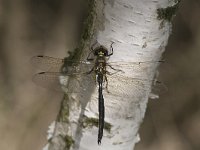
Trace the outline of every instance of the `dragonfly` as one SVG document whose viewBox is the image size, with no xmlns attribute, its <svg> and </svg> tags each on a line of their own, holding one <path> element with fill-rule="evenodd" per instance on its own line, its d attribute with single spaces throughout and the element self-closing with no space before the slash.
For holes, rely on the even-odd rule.
<svg viewBox="0 0 200 150">
<path fill-rule="evenodd" d="M 97 142 L 100 146 L 103 135 L 104 124 L 105 112 L 104 99 L 103 90 L 105 90 L 109 93 L 115 95 L 121 96 L 127 89 L 120 86 L 121 89 L 120 92 L 115 93 L 110 90 L 108 84 L 114 77 L 125 83 L 127 79 L 129 83 L 130 82 L 135 82 L 139 85 L 140 84 L 144 85 L 151 86 L 154 80 L 141 79 L 137 78 L 123 77 L 124 71 L 118 68 L 125 68 L 129 70 L 139 69 L 140 67 L 144 66 L 148 67 L 148 64 L 155 63 L 162 63 L 163 60 L 154 61 L 140 62 L 128 62 L 130 63 L 122 62 L 108 62 L 108 60 L 113 54 L 113 43 L 111 43 L 109 51 L 105 46 L 101 45 L 97 46 L 98 47 L 91 46 L 91 50 L 87 57 L 86 61 L 72 61 L 67 58 L 63 59 L 40 55 L 38 56 L 34 56 L 31 60 L 33 64 L 35 64 L 41 68 L 46 68 L 46 72 L 41 72 L 34 75 L 33 80 L 36 84 L 42 86 L 46 88 L 53 88 L 56 90 L 61 90 L 61 81 L 63 85 L 63 76 L 71 77 L 76 79 L 79 76 L 95 76 L 95 82 L 98 88 L 98 108 L 99 116 L 98 121 L 99 119 L 98 126 L 98 137 Z M 70 93 L 77 92 L 73 85 L 67 84 L 67 91 Z M 90 82 L 92 81 L 87 81 Z"/>
</svg>

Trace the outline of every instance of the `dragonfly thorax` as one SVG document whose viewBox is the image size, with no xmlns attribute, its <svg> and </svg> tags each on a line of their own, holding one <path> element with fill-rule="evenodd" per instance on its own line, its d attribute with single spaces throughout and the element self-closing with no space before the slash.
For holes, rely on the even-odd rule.
<svg viewBox="0 0 200 150">
<path fill-rule="evenodd" d="M 98 74 L 105 74 L 106 72 L 106 68 L 105 63 L 98 63 L 98 65 L 96 65 L 95 69 L 95 73 Z"/>
</svg>

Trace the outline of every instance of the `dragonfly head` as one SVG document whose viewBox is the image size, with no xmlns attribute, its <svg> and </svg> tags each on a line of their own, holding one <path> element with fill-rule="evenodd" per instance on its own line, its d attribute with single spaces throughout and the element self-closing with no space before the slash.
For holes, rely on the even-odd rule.
<svg viewBox="0 0 200 150">
<path fill-rule="evenodd" d="M 104 57 L 102 56 L 107 56 L 108 55 L 108 51 L 106 47 L 105 49 L 105 47 L 101 45 L 102 46 L 100 46 L 96 48 L 95 47 L 94 55 L 97 56 Z"/>
</svg>

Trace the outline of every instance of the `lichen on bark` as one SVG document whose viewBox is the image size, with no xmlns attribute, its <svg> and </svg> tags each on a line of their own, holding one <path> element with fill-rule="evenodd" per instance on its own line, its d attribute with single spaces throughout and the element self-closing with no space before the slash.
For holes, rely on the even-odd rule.
<svg viewBox="0 0 200 150">
<path fill-rule="evenodd" d="M 165 20 L 171 22 L 177 11 L 179 7 L 179 2 L 180 4 L 181 0 L 176 0 L 174 5 L 173 6 L 169 6 L 165 8 L 158 8 L 157 11 L 157 16 L 158 14 L 157 18 L 160 20 Z"/>
</svg>

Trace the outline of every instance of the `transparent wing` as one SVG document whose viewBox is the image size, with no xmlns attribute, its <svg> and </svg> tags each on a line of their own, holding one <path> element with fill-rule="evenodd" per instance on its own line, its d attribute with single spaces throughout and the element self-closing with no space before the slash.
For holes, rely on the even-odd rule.
<svg viewBox="0 0 200 150">
<path fill-rule="evenodd" d="M 59 72 L 60 70 L 60 69 L 64 63 L 64 59 L 54 58 L 53 57 L 38 55 L 40 56 L 33 56 L 31 59 L 31 63 L 38 68 L 43 70 L 44 71 L 52 71 Z"/>
<path fill-rule="evenodd" d="M 74 88 L 73 83 L 77 84 L 76 85 L 81 87 L 81 86 L 79 78 L 81 75 L 83 80 L 83 76 L 88 75 L 88 74 L 92 69 L 94 65 L 95 64 L 87 61 L 70 61 L 66 59 L 52 58 L 54 57 L 44 56 L 35 56 L 31 58 L 31 63 L 35 65 L 39 68 L 49 72 L 41 72 L 35 75 L 34 74 L 33 80 L 37 85 L 50 89 L 57 90 L 55 91 L 60 91 L 62 90 L 60 82 L 62 79 L 62 83 L 66 83 L 68 88 L 69 93 L 70 92 L 77 92 Z M 140 89 L 141 87 L 154 85 L 156 91 L 160 91 L 164 86 L 160 83 L 153 80 L 134 78 L 119 76 L 120 75 L 118 74 L 123 75 L 123 71 L 130 71 L 128 72 L 135 71 L 143 70 L 146 68 L 155 63 L 159 64 L 165 62 L 161 60 L 162 61 L 158 61 L 136 62 L 111 62 L 107 63 L 107 68 L 108 72 L 116 75 L 108 76 L 108 81 L 109 83 L 114 82 L 113 78 L 118 78 L 119 82 L 115 82 L 116 88 L 117 86 L 120 91 L 116 94 L 122 95 L 120 94 L 128 92 L 126 91 L 128 90 L 132 90 L 127 86 L 130 85 L 131 87 L 133 82 L 137 87 L 137 89 Z M 125 83 L 125 86 L 123 86 L 119 85 L 119 83 Z M 112 85 L 108 86 L 109 89 L 113 89 Z M 71 77 L 69 82 L 68 80 L 67 82 L 67 77 Z M 95 79 L 91 82 L 95 83 Z M 88 83 L 92 81 L 88 80 Z M 94 77 L 92 78 L 95 78 L 95 76 L 93 73 Z"/>
<path fill-rule="evenodd" d="M 81 72 L 86 72 L 94 66 L 94 63 L 86 61 L 71 61 L 66 59 L 68 58 L 63 59 L 57 58 L 46 56 L 38 55 L 40 56 L 35 56 L 31 58 L 31 63 L 38 68 L 44 70 L 42 71 L 55 72 L 67 72 L 65 71 L 76 69 L 76 73 Z"/>
<path fill-rule="evenodd" d="M 33 76 L 33 82 L 42 87 L 49 89 L 58 91 L 62 91 L 63 86 L 61 86 L 61 82 L 65 84 L 67 84 L 68 90 L 70 92 L 75 92 L 76 94 L 76 90 L 74 90 L 74 85 L 78 86 L 80 77 L 82 78 L 87 75 L 92 69 L 94 65 L 94 64 L 91 63 L 86 61 L 70 61 L 66 59 L 52 58 L 54 57 L 44 56 L 35 56 L 31 58 L 31 62 L 32 64 L 46 72 L 42 72 L 38 73 Z M 70 77 L 70 79 L 68 82 L 68 77 Z M 72 83 L 74 84 L 69 84 Z"/>
<path fill-rule="evenodd" d="M 123 66 L 132 65 L 144 65 L 142 64 L 146 65 L 144 64 L 158 63 L 162 63 L 166 61 L 164 60 L 158 60 L 154 61 L 145 61 L 141 62 L 143 61 L 133 62 L 128 62 L 122 61 L 112 62 L 108 62 L 108 64 L 113 65 L 119 65 Z"/>
<path fill-rule="evenodd" d="M 153 80 L 142 78 L 140 76 L 141 71 L 146 72 L 147 72 L 147 74 L 151 67 L 153 67 L 158 66 L 166 61 L 163 60 L 159 60 L 157 61 L 136 62 L 113 62 L 109 62 L 107 65 L 108 74 L 110 74 L 110 76 L 108 76 L 108 82 L 112 82 L 114 81 L 113 79 L 117 78 L 120 84 L 120 82 L 126 86 L 122 87 L 122 86 L 118 88 L 119 90 L 124 91 L 121 93 L 126 93 L 124 92 L 130 93 L 127 91 L 132 89 L 127 85 L 133 86 L 134 84 L 137 89 L 141 89 L 140 91 L 146 88 L 147 89 L 149 89 L 151 86 L 152 93 L 157 94 L 155 95 L 160 94 L 166 92 L 167 90 L 166 85 L 161 82 L 155 79 Z M 134 71 L 135 77 L 126 77 L 123 75 L 127 74 L 131 75 Z M 118 84 L 118 82 L 115 83 Z M 120 92 L 121 91 L 117 92 L 120 93 Z M 114 88 L 109 88 L 112 89 Z"/>
<path fill-rule="evenodd" d="M 35 84 L 48 89 L 60 92 L 64 90 L 63 89 L 69 93 L 80 93 L 81 91 L 80 89 L 84 90 L 85 86 L 93 84 L 94 86 L 95 82 L 96 81 L 87 80 L 87 85 L 83 85 L 82 82 L 82 81 L 91 77 L 93 75 L 91 74 L 88 75 L 84 74 L 84 76 L 76 75 L 71 76 L 72 75 L 64 75 L 58 72 L 42 72 L 35 74 L 33 77 L 33 81 Z M 69 78 L 70 77 L 70 80 Z"/>
<path fill-rule="evenodd" d="M 88 84 L 90 87 L 91 85 L 95 86 L 95 75 L 91 74 L 83 76 L 78 75 L 76 76 L 72 76 L 62 75 L 61 73 L 55 72 L 40 72 L 42 73 L 35 74 L 33 78 L 33 82 L 42 87 L 52 90 L 58 91 L 62 91 L 64 85 L 65 90 L 69 93 L 78 93 L 83 92 L 85 88 L 87 88 Z M 166 87 L 163 83 L 159 82 L 160 81 L 144 79 L 127 77 L 115 75 L 110 75 L 112 76 L 107 76 L 108 82 L 108 89 L 106 89 L 106 83 L 104 83 L 104 91 L 114 96 L 116 96 L 123 97 L 121 96 L 131 97 L 136 92 L 143 92 L 151 87 L 154 94 L 159 94 L 165 90 L 166 90 Z M 68 81 L 68 77 L 72 77 L 69 79 Z M 83 82 L 84 80 L 84 84 L 82 84 Z"/>
<path fill-rule="evenodd" d="M 116 96 L 131 96 L 131 94 L 135 92 L 136 88 L 137 90 L 141 89 L 145 89 L 145 88 L 150 86 L 151 85 L 150 81 L 134 78 L 120 76 L 114 75 L 110 76 L 107 76 L 108 80 L 108 93 Z M 134 89 L 135 87 L 135 91 Z"/>
<path fill-rule="evenodd" d="M 63 59 L 46 56 L 38 55 L 40 56 L 35 56 L 31 58 L 31 63 L 44 71 L 53 72 L 58 72 L 63 71 L 65 72 L 71 69 L 70 68 L 76 69 L 77 74 L 79 72 L 86 72 L 91 70 L 94 65 L 94 62 L 84 61 L 71 61 L 66 59 L 68 58 Z M 141 70 L 147 68 L 151 65 L 156 63 L 156 64 L 160 65 L 159 64 L 164 62 L 164 60 L 157 60 L 159 61 L 154 61 L 136 62 L 125 62 L 121 61 L 115 62 L 108 62 L 107 65 L 109 67 L 113 70 L 111 71 L 114 72 L 121 70 L 118 68 L 128 69 L 132 71 L 133 70 Z M 75 66 L 77 67 L 74 67 Z"/>
<path fill-rule="evenodd" d="M 106 67 L 110 69 L 108 70 L 112 73 L 116 73 L 121 71 L 124 72 L 121 70 L 126 70 L 130 72 L 131 71 L 139 71 L 147 69 L 153 65 L 159 65 L 165 62 L 164 60 L 160 60 L 156 61 L 152 61 L 138 62 L 125 62 L 121 61 L 117 62 L 108 62 L 107 65 L 109 67 Z"/>
<path fill-rule="evenodd" d="M 62 91 L 61 84 L 60 85 L 59 77 L 61 74 L 57 72 L 41 72 L 36 74 L 32 77 L 34 78 L 32 79 L 35 84 L 45 88 L 57 91 Z"/>
</svg>

